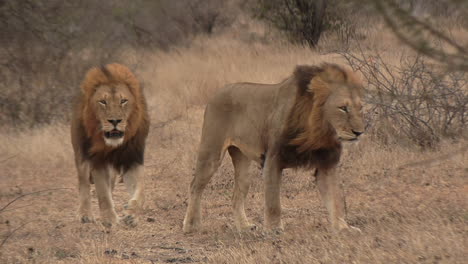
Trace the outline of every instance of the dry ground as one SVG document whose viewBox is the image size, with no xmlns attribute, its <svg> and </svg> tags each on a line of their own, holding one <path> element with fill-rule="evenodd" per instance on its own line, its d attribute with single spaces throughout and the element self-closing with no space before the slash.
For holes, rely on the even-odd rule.
<svg viewBox="0 0 468 264">
<path fill-rule="evenodd" d="M 213 92 L 223 84 L 236 81 L 277 82 L 291 73 L 295 64 L 340 60 L 336 55 L 320 55 L 307 49 L 283 45 L 243 44 L 230 37 L 210 40 L 200 39 L 192 47 L 164 53 L 151 54 L 149 63 L 138 68 L 137 73 L 144 80 L 153 123 L 149 137 L 146 158 L 146 207 L 136 228 L 117 227 L 108 232 L 97 223 L 81 224 L 77 217 L 77 179 L 72 157 L 68 125 L 59 123 L 28 131 L 19 132 L 4 128 L 0 137 L 0 263 L 224 263 L 466 263 L 468 240 L 468 215 L 467 198 L 468 153 L 460 151 L 441 160 L 436 158 L 463 148 L 467 142 L 444 142 L 438 151 L 422 152 L 406 146 L 383 146 L 366 136 L 357 144 L 347 145 L 340 168 L 345 192 L 349 222 L 361 229 L 363 233 L 334 235 L 330 232 L 325 208 L 321 205 L 312 172 L 289 170 L 284 175 L 282 192 L 283 220 L 286 228 L 283 234 L 271 234 L 262 229 L 263 196 L 261 172 L 253 163 L 250 172 L 254 180 L 248 199 L 247 214 L 259 229 L 250 233 L 235 232 L 230 204 L 233 185 L 233 169 L 228 156 L 204 193 L 203 212 L 204 218 L 203 229 L 199 234 L 184 235 L 181 230 L 186 204 L 188 186 L 192 176 L 203 116 L 203 105 Z M 121 183 L 113 193 L 119 214 L 128 196 Z M 46 191 L 22 197 L 5 209 L 1 208 L 18 196 L 42 190 Z M 99 217 L 96 198 L 93 192 L 95 216 Z M 396 53 L 384 46 L 390 59 Z M 430 160 L 422 164 L 410 164 L 422 160 Z"/>
</svg>

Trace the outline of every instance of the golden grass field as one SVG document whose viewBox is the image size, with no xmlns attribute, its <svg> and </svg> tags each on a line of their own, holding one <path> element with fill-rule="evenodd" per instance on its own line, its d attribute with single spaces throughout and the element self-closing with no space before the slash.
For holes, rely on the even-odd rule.
<svg viewBox="0 0 468 264">
<path fill-rule="evenodd" d="M 200 37 L 189 47 L 148 54 L 144 62 L 134 70 L 145 86 L 152 124 L 147 144 L 145 164 L 146 205 L 135 228 L 119 226 L 107 231 L 99 223 L 81 224 L 77 216 L 78 199 L 77 182 L 68 124 L 59 123 L 25 131 L 2 129 L 0 137 L 0 208 L 21 195 L 46 190 L 22 197 L 0 212 L 0 263 L 287 263 L 466 263 L 468 240 L 468 152 L 458 151 L 467 145 L 465 141 L 444 141 L 437 150 L 423 152 L 411 146 L 381 145 L 364 134 L 360 142 L 346 146 L 339 170 L 346 195 L 348 221 L 363 232 L 334 235 L 329 228 L 326 211 L 319 198 L 312 171 L 286 170 L 281 194 L 285 231 L 281 234 L 272 234 L 263 229 L 263 189 L 261 172 L 257 165 L 252 164 L 250 171 L 254 180 L 248 197 L 247 215 L 260 228 L 250 233 L 237 233 L 233 223 L 231 205 L 233 170 L 230 158 L 226 158 L 204 193 L 203 208 L 204 225 L 200 234 L 182 234 L 182 224 L 200 136 L 204 105 L 213 93 L 225 84 L 240 81 L 275 83 L 288 76 L 296 64 L 316 64 L 324 61 L 343 63 L 339 55 L 280 43 L 241 42 L 237 36 L 226 35 L 212 38 Z M 379 49 L 390 62 L 404 50 L 389 34 L 379 33 L 367 40 L 368 48 Z M 113 192 L 117 211 L 120 215 L 128 194 L 120 183 Z M 93 191 L 93 211 L 98 219 L 97 200 Z"/>
</svg>

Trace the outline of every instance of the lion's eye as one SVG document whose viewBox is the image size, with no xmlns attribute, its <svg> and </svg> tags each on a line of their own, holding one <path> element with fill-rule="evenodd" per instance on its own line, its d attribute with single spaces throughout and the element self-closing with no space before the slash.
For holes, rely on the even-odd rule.
<svg viewBox="0 0 468 264">
<path fill-rule="evenodd" d="M 121 102 L 122 105 L 124 105 L 129 101 L 126 99 L 122 99 Z"/>
<path fill-rule="evenodd" d="M 99 103 L 104 106 L 108 105 L 106 104 L 108 103 L 104 100 L 100 100 Z"/>
<path fill-rule="evenodd" d="M 342 106 L 340 107 L 339 108 L 339 109 L 347 113 L 348 111 L 348 110 L 347 106 Z"/>
</svg>

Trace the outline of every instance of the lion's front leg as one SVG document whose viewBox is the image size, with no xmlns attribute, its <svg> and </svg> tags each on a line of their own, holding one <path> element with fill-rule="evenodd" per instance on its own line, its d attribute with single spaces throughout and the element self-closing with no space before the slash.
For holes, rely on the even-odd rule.
<svg viewBox="0 0 468 264">
<path fill-rule="evenodd" d="M 238 148 L 234 147 L 229 147 L 228 151 L 231 156 L 234 167 L 235 175 L 235 181 L 233 197 L 232 196 L 233 208 L 234 222 L 238 231 L 253 230 L 257 227 L 249 222 L 245 212 L 245 203 L 246 199 L 250 186 L 251 182 L 251 178 L 248 173 L 250 161 Z"/>
<path fill-rule="evenodd" d="M 341 188 L 340 188 L 338 176 L 334 167 L 330 169 L 318 169 L 316 175 L 318 188 L 323 202 L 328 211 L 331 224 L 334 231 L 338 231 L 349 228 L 358 229 L 348 225 L 345 220 L 345 212 L 344 197 Z"/>
<path fill-rule="evenodd" d="M 90 166 L 88 162 L 77 162 L 76 166 L 78 174 L 79 204 L 79 215 L 81 223 L 88 223 L 93 221 L 91 209 L 90 183 Z"/>
<path fill-rule="evenodd" d="M 138 164 L 131 168 L 126 172 L 125 172 L 123 176 L 123 180 L 127 190 L 131 196 L 129 201 L 126 207 L 129 210 L 134 211 L 142 209 L 145 201 L 144 190 L 144 165 Z"/>
<path fill-rule="evenodd" d="M 282 168 L 280 168 L 278 163 L 275 158 L 271 157 L 267 157 L 263 171 L 264 177 L 265 201 L 265 224 L 268 229 L 277 230 L 281 231 L 283 228 L 281 218 L 280 189 L 282 172 Z"/>
<path fill-rule="evenodd" d="M 113 177 L 111 177 L 110 170 L 106 168 L 101 168 L 93 170 L 93 177 L 95 184 L 102 221 L 104 226 L 109 227 L 118 222 L 118 217 L 115 211 L 114 204 L 112 198 L 112 184 Z"/>
<path fill-rule="evenodd" d="M 135 214 L 137 214 L 143 207 L 145 201 L 144 190 L 144 165 L 138 164 L 131 168 L 123 174 L 123 180 L 127 190 L 130 195 L 130 199 L 125 206 L 126 211 L 126 215 L 123 219 L 124 223 L 129 226 L 136 226 L 136 221 Z"/>
</svg>

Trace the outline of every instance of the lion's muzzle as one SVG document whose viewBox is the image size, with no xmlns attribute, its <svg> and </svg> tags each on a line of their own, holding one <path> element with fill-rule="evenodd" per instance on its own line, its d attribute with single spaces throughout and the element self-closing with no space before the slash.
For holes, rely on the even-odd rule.
<svg viewBox="0 0 468 264">
<path fill-rule="evenodd" d="M 122 131 L 116 130 L 118 129 L 113 129 L 113 130 L 105 132 L 104 135 L 106 138 L 111 139 L 115 139 L 122 138 L 124 136 L 124 132 Z"/>
<path fill-rule="evenodd" d="M 124 140 L 125 132 L 125 123 L 121 121 L 123 120 L 118 120 L 110 119 L 112 120 L 107 120 L 107 122 L 103 122 L 102 125 L 103 137 L 106 144 L 107 145 L 111 147 L 116 147 L 122 144 Z"/>
</svg>

